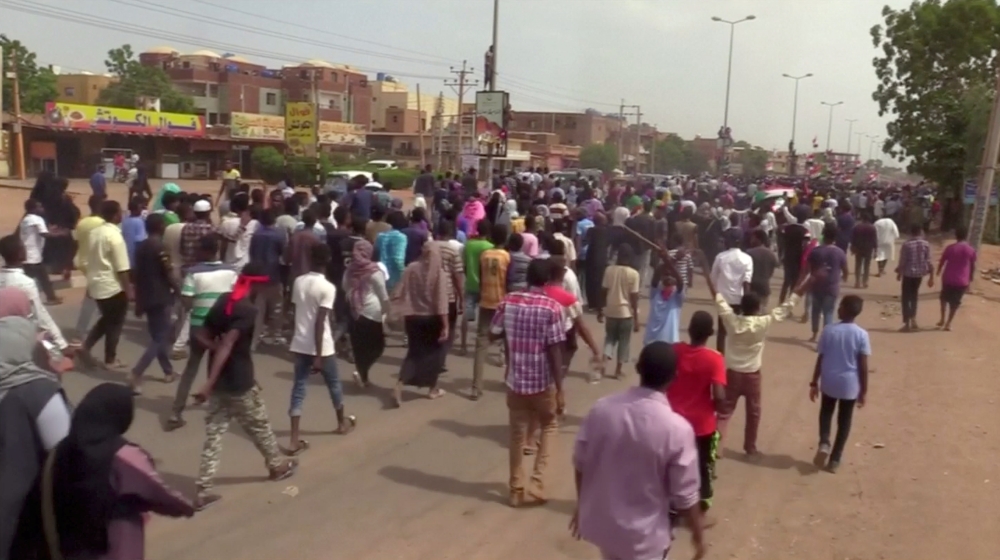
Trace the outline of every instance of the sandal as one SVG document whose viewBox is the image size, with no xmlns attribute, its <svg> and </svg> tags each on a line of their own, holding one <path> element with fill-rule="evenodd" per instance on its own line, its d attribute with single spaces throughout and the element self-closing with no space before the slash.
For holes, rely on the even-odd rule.
<svg viewBox="0 0 1000 560">
<path fill-rule="evenodd" d="M 345 418 L 346 423 L 338 427 L 333 433 L 337 435 L 346 435 L 352 432 L 356 428 L 357 424 L 357 419 L 355 415 L 350 415 Z"/>
<path fill-rule="evenodd" d="M 285 480 L 293 476 L 296 472 L 299 465 L 297 461 L 290 459 L 285 464 L 285 469 L 279 472 L 272 470 L 269 476 L 269 480 L 274 481 L 280 481 Z"/>
<path fill-rule="evenodd" d="M 447 393 L 443 389 L 437 388 L 433 388 L 428 394 L 428 399 L 433 400 L 437 399 L 446 395 Z"/>
<path fill-rule="evenodd" d="M 222 498 L 219 494 L 200 494 L 195 498 L 194 506 L 196 511 L 201 512 L 213 505 L 219 502 Z"/>
<path fill-rule="evenodd" d="M 164 431 L 170 432 L 180 428 L 186 425 L 186 421 L 182 418 L 178 416 L 168 418 L 168 419 L 164 424 Z"/>
<path fill-rule="evenodd" d="M 169 374 L 165 374 L 162 379 L 162 383 L 167 384 L 171 384 L 175 382 L 177 377 L 177 375 L 173 373 Z"/>
<path fill-rule="evenodd" d="M 295 447 L 283 450 L 285 455 L 293 457 L 297 456 L 309 449 L 310 445 L 308 441 L 303 439 L 299 439 Z"/>
</svg>

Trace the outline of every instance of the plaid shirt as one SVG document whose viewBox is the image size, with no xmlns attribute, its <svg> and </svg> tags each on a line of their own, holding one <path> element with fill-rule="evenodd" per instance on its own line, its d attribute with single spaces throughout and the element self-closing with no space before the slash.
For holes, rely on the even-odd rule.
<svg viewBox="0 0 1000 560">
<path fill-rule="evenodd" d="M 900 274 L 904 277 L 917 278 L 927 275 L 933 271 L 933 265 L 931 261 L 931 254 L 930 244 L 925 240 L 921 238 L 907 240 L 902 246 L 900 251 L 900 255 L 896 272 Z"/>
<path fill-rule="evenodd" d="M 505 334 L 508 352 L 508 373 L 506 381 L 509 390 L 518 394 L 528 395 L 543 392 L 554 382 L 553 375 L 557 373 L 551 371 L 546 350 L 549 346 L 560 344 L 566 340 L 561 305 L 535 288 L 528 291 L 508 294 L 499 305 L 492 320 L 491 331 L 495 334 Z"/>
<path fill-rule="evenodd" d="M 209 222 L 191 222 L 184 226 L 181 233 L 180 246 L 180 250 L 183 261 L 183 267 L 190 267 L 198 262 L 197 255 L 198 245 L 201 238 L 217 233 L 214 225 Z"/>
</svg>

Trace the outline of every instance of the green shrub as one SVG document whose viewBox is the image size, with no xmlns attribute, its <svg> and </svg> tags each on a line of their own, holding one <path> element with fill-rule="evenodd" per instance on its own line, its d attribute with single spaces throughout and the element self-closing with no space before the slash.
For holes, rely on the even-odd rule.
<svg viewBox="0 0 1000 560">
<path fill-rule="evenodd" d="M 254 174 L 268 184 L 275 184 L 282 180 L 285 170 L 285 160 L 283 154 L 273 147 L 267 146 L 254 148 L 251 155 L 252 170 Z"/>
</svg>

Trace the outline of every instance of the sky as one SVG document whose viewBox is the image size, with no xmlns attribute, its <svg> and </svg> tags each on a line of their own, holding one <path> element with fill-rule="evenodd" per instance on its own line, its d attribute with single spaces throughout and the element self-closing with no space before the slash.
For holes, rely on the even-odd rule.
<svg viewBox="0 0 1000 560">
<path fill-rule="evenodd" d="M 792 134 L 794 81 L 781 76 L 814 74 L 800 81 L 795 139 L 799 151 L 808 150 L 814 137 L 825 150 L 830 112 L 821 102 L 844 102 L 833 110 L 830 148 L 839 152 L 848 149 L 848 119 L 854 119 L 850 150 L 867 158 L 871 141 L 866 135 L 886 137 L 885 124 L 871 95 L 877 83 L 871 61 L 877 54 L 868 30 L 881 21 L 881 7 L 905 8 L 910 0 L 499 0 L 497 88 L 510 91 L 513 111 L 581 111 L 586 108 L 617 113 L 620 102 L 641 107 L 643 121 L 686 138 L 713 137 L 723 122 L 730 25 L 712 21 L 713 16 L 734 21 L 753 14 L 756 19 L 736 24 L 728 121 L 734 137 L 768 149 L 786 149 Z M 60 66 L 63 72 L 102 72 L 106 50 L 129 42 L 136 51 L 165 44 L 187 53 L 204 47 L 220 53 L 230 52 L 272 67 L 316 58 L 392 75 L 412 87 L 419 83 L 423 93 L 451 92 L 445 82 L 465 59 L 482 80 L 483 54 L 491 41 L 494 0 L 148 0 L 0 0 L 0 32 L 27 44 L 43 63 Z M 879 140 L 871 154 L 879 153 Z"/>
</svg>

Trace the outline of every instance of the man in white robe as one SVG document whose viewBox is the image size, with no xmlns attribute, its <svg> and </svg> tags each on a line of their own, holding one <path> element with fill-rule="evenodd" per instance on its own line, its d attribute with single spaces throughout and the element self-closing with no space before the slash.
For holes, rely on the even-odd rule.
<svg viewBox="0 0 1000 560">
<path fill-rule="evenodd" d="M 896 223 L 890 217 L 884 217 L 875 221 L 874 225 L 877 233 L 877 239 L 876 262 L 878 266 L 878 272 L 877 276 L 882 276 L 888 262 L 895 261 L 895 242 L 900 236 Z"/>
</svg>

